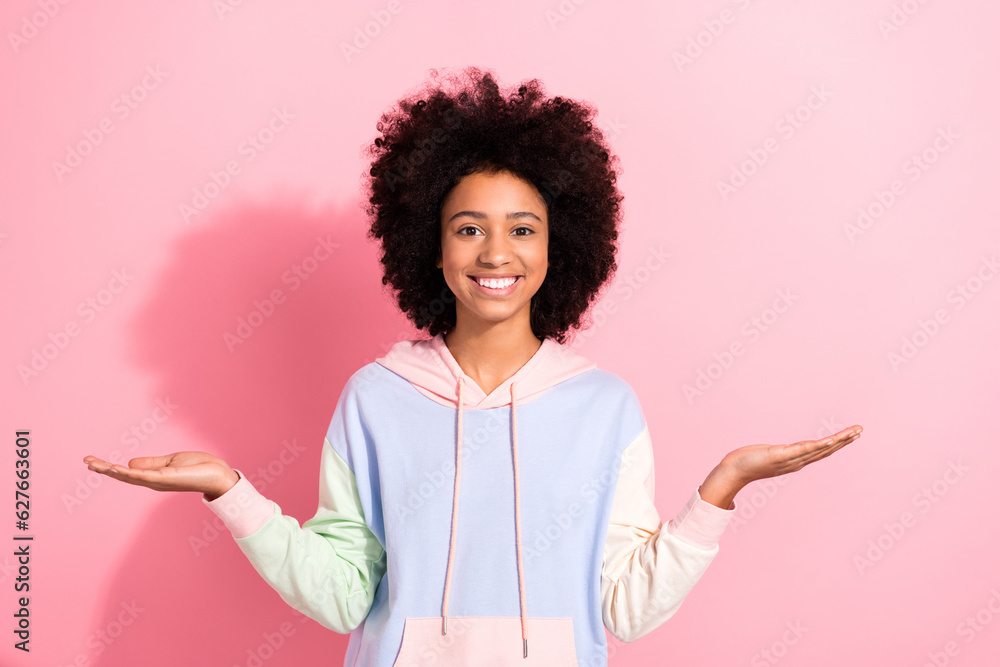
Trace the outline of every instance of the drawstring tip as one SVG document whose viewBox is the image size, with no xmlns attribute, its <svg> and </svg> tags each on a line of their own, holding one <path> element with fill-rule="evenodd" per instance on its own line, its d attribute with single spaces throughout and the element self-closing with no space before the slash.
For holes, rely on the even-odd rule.
<svg viewBox="0 0 1000 667">
<path fill-rule="evenodd" d="M 527 658 L 527 639 L 525 638 L 523 638 L 524 652 L 524 658 Z"/>
<path fill-rule="evenodd" d="M 443 620 L 443 628 L 442 633 L 444 636 L 447 632 L 447 618 L 445 615 L 442 620 Z"/>
</svg>

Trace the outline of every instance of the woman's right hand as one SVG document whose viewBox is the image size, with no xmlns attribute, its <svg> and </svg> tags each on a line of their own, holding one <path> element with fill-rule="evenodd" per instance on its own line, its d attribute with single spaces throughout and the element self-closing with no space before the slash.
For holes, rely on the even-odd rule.
<svg viewBox="0 0 1000 667">
<path fill-rule="evenodd" d="M 162 456 L 139 457 L 129 460 L 128 467 L 110 463 L 89 455 L 83 459 L 91 470 L 121 481 L 150 488 L 159 491 L 187 491 L 202 492 L 209 501 L 219 497 L 239 481 L 240 477 L 224 460 L 204 452 L 185 451 Z"/>
</svg>

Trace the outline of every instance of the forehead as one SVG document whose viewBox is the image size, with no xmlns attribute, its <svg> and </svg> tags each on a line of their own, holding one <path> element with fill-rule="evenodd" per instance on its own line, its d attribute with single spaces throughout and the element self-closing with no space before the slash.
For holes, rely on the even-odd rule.
<svg viewBox="0 0 1000 667">
<path fill-rule="evenodd" d="M 442 216 L 445 209 L 465 208 L 471 205 L 484 212 L 503 213 L 513 210 L 526 210 L 534 212 L 541 217 L 546 210 L 545 200 L 533 184 L 509 172 L 502 171 L 493 173 L 489 172 L 476 172 L 463 177 L 446 196 L 442 205 Z"/>
</svg>

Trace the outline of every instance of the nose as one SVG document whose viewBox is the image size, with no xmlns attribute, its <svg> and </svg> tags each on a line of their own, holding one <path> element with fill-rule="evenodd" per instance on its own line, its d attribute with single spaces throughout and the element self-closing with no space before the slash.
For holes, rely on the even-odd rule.
<svg viewBox="0 0 1000 667">
<path fill-rule="evenodd" d="M 479 258 L 480 263 L 493 266 L 501 266 L 511 261 L 511 250 L 509 238 L 504 234 L 490 232 L 484 241 Z"/>
</svg>

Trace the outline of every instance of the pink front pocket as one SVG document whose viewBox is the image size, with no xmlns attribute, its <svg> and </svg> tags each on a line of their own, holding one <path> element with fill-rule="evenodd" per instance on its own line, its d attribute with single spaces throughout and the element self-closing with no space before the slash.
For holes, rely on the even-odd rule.
<svg viewBox="0 0 1000 667">
<path fill-rule="evenodd" d="M 516 666 L 577 667 L 572 618 L 526 618 L 528 657 L 524 658 L 520 617 L 466 617 L 448 616 L 448 634 L 442 634 L 442 617 L 406 618 L 401 646 L 393 667 L 419 667 L 432 665 L 447 667 L 499 667 Z"/>
</svg>

